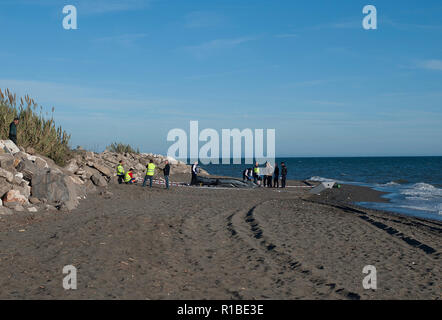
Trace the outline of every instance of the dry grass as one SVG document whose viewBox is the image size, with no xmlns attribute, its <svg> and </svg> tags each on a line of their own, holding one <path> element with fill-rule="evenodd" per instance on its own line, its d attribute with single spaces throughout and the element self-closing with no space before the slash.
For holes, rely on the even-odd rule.
<svg viewBox="0 0 442 320">
<path fill-rule="evenodd" d="M 132 153 L 139 154 L 140 152 L 138 148 L 136 150 L 128 144 L 118 143 L 115 142 L 106 148 L 106 149 L 111 152 L 120 153 Z"/>
<path fill-rule="evenodd" d="M 8 139 L 9 131 L 9 126 L 15 117 L 20 117 L 20 122 L 17 128 L 17 139 L 18 145 L 25 148 L 30 147 L 34 148 L 36 152 L 52 159 L 59 165 L 63 165 L 70 156 L 70 150 L 69 145 L 70 135 L 65 132 L 60 126 L 56 127 L 53 118 L 54 108 L 52 108 L 52 114 L 50 119 L 46 119 L 43 114 L 42 108 L 37 105 L 34 100 L 27 95 L 18 102 L 16 95 L 11 93 L 9 89 L 3 90 L 0 89 L 0 139 Z"/>
</svg>

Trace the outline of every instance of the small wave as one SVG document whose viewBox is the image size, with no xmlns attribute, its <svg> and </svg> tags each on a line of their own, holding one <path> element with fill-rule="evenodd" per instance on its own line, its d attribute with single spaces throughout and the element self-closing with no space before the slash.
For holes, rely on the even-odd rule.
<svg viewBox="0 0 442 320">
<path fill-rule="evenodd" d="M 327 178 L 326 178 L 318 176 L 314 176 L 309 179 L 310 181 L 323 182 L 334 182 L 338 180 Z"/>
<path fill-rule="evenodd" d="M 442 197 L 442 189 L 436 187 L 430 184 L 422 183 L 418 183 L 403 189 L 400 193 L 406 196 L 418 197 L 423 198 L 431 199 L 432 198 Z"/>
<path fill-rule="evenodd" d="M 376 187 L 390 187 L 399 186 L 400 184 L 394 181 L 392 181 L 387 183 L 381 184 L 375 184 Z"/>
</svg>

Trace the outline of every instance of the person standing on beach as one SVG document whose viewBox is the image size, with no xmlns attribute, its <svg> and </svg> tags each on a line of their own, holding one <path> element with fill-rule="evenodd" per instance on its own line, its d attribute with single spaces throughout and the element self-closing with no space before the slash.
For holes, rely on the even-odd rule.
<svg viewBox="0 0 442 320">
<path fill-rule="evenodd" d="M 13 122 L 11 122 L 9 129 L 9 139 L 14 142 L 15 145 L 17 145 L 17 126 L 19 123 L 19 118 L 14 118 Z"/>
<path fill-rule="evenodd" d="M 279 188 L 279 168 L 277 164 L 275 164 L 274 175 L 273 187 L 275 188 Z"/>
<path fill-rule="evenodd" d="M 191 181 L 191 185 L 196 185 L 197 183 L 197 176 L 199 169 L 197 160 L 192 166 L 191 170 L 192 176 Z"/>
<path fill-rule="evenodd" d="M 284 188 L 286 187 L 286 180 L 287 172 L 287 168 L 284 162 L 282 162 L 281 165 L 282 169 L 281 167 L 281 187 Z"/>
<path fill-rule="evenodd" d="M 156 167 L 152 160 L 150 160 L 149 164 L 145 167 L 147 168 L 146 175 L 143 182 L 143 187 L 146 187 L 147 181 L 148 179 L 150 182 L 150 188 L 152 188 L 153 177 L 155 173 L 155 169 Z"/>
<path fill-rule="evenodd" d="M 260 184 L 258 183 L 259 181 L 259 175 L 260 171 L 259 168 L 259 164 L 260 163 L 256 162 L 254 167 L 253 170 L 253 175 L 254 183 L 256 184 Z"/>
<path fill-rule="evenodd" d="M 170 166 L 168 160 L 165 161 L 165 166 L 163 170 L 166 186 L 166 189 L 169 190 L 169 182 Z"/>
<path fill-rule="evenodd" d="M 125 171 L 123 165 L 124 165 L 124 161 L 122 160 L 120 160 L 116 170 L 117 170 L 118 182 L 120 184 L 122 184 L 124 180 L 125 176 Z"/>
<path fill-rule="evenodd" d="M 248 171 L 247 167 L 243 172 L 243 181 L 245 182 L 247 178 Z"/>
<path fill-rule="evenodd" d="M 248 181 L 252 181 L 253 179 L 253 170 L 252 168 L 248 168 L 247 177 L 247 179 Z"/>
<path fill-rule="evenodd" d="M 264 177 L 264 187 L 268 186 L 267 187 L 269 188 L 272 187 L 272 182 L 273 168 L 270 163 L 271 162 L 266 162 L 266 175 Z"/>
</svg>

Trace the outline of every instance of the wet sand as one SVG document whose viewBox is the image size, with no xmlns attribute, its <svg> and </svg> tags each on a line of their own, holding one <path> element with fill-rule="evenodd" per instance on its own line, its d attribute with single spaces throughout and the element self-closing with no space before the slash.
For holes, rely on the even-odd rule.
<svg viewBox="0 0 442 320">
<path fill-rule="evenodd" d="M 82 201 L 78 209 L 70 213 L 54 212 L 0 216 L 0 299 L 440 299 L 442 288 L 440 259 L 442 223 L 360 208 L 350 203 L 354 201 L 377 201 L 381 195 L 359 187 L 346 186 L 342 189 L 330 190 L 320 196 L 309 196 L 308 188 L 264 189 L 253 190 L 176 187 L 168 191 L 157 185 L 152 189 L 129 185 L 111 185 L 108 190 L 113 194 L 95 194 Z M 62 286 L 64 265 L 74 265 L 78 270 L 78 289 L 67 291 Z M 377 268 L 378 290 L 365 290 L 361 284 L 365 275 L 361 271 L 365 265 L 373 265 Z M 301 182 L 291 181 L 289 185 L 305 185 Z M 181 181 L 184 177 L 175 176 L 174 180 Z"/>
</svg>

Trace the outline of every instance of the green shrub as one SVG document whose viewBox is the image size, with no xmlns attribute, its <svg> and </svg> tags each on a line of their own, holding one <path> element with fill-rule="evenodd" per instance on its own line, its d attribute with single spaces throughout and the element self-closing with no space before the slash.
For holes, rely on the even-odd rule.
<svg viewBox="0 0 442 320">
<path fill-rule="evenodd" d="M 18 145 L 25 148 L 32 147 L 37 153 L 52 159 L 58 164 L 63 166 L 70 156 L 69 140 L 71 136 L 64 131 L 61 127 L 56 127 L 52 116 L 49 120 L 44 117 L 42 107 L 40 107 L 37 113 L 38 105 L 27 95 L 19 99 L 21 103 L 17 104 L 16 94 L 13 94 L 7 89 L 3 91 L 0 88 L 0 139 L 8 139 L 9 133 L 9 126 L 15 117 L 19 118 L 20 122 L 17 128 L 17 139 Z M 52 108 L 52 115 L 54 112 L 54 108 Z"/>
<path fill-rule="evenodd" d="M 116 153 L 132 153 L 139 154 L 140 152 L 138 148 L 137 147 L 137 151 L 128 144 L 118 143 L 114 142 L 105 149 L 108 150 L 108 151 Z"/>
</svg>

